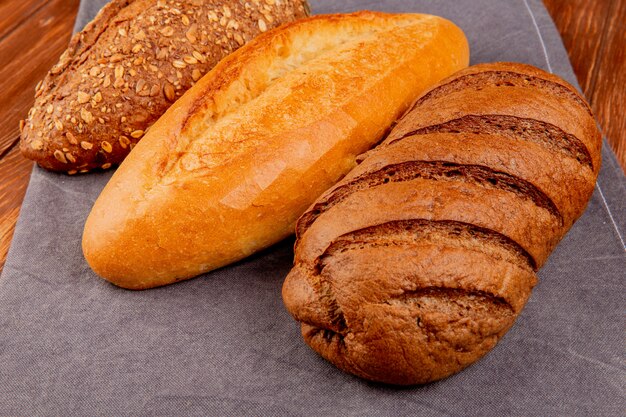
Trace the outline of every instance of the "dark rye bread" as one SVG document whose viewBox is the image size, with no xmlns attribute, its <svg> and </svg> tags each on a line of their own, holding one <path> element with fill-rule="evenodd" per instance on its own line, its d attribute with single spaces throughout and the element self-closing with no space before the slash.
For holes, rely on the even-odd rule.
<svg viewBox="0 0 626 417">
<path fill-rule="evenodd" d="M 564 94 L 563 90 L 567 83 L 563 80 L 556 82 L 554 76 L 546 73 L 542 83 L 531 84 L 495 83 L 488 77 L 481 77 L 481 71 L 497 72 L 496 64 L 480 64 L 459 73 L 458 77 L 463 77 L 466 88 L 462 88 L 452 77 L 443 81 L 431 91 L 444 90 L 450 85 L 455 86 L 444 94 L 427 94 L 418 99 L 412 111 L 408 112 L 396 126 L 384 143 L 389 144 L 423 129 L 428 133 L 436 131 L 440 126 L 443 131 L 476 132 L 476 126 L 468 116 L 474 116 L 473 120 L 484 119 L 499 136 L 508 134 L 524 140 L 526 131 L 531 130 L 526 137 L 534 137 L 536 142 L 543 142 L 590 165 L 595 173 L 599 172 L 601 139 L 595 121 L 590 113 L 588 106 L 580 103 L 581 98 L 572 86 L 568 86 L 572 94 Z M 505 72 L 510 74 L 516 65 L 520 74 L 531 73 L 536 76 L 537 70 L 531 70 L 523 64 L 508 64 Z M 518 118 L 521 132 L 511 132 L 511 122 Z M 470 80 L 483 78 L 480 86 Z M 465 122 L 457 123 L 462 118 Z M 456 126 L 450 127 L 455 122 Z"/>
<path fill-rule="evenodd" d="M 86 172 L 96 168 L 106 169 L 121 162 L 152 124 L 183 94 L 223 58 L 262 32 L 306 16 L 308 12 L 307 0 L 258 0 L 245 2 L 232 0 L 111 0 L 82 31 L 73 37 L 67 50 L 36 89 L 36 99 L 27 119 L 20 123 L 22 154 L 47 169 L 71 173 Z"/>
<path fill-rule="evenodd" d="M 523 64 L 496 63 L 473 66 L 454 75 L 424 94 L 403 117 L 380 146 L 364 155 L 360 164 L 315 202 L 298 222 L 294 267 L 283 285 L 283 299 L 288 310 L 301 324 L 302 336 L 313 349 L 340 368 L 367 379 L 395 384 L 427 383 L 458 372 L 487 353 L 508 330 L 524 306 L 537 279 L 535 271 L 543 265 L 558 242 L 581 215 L 593 191 L 600 164 L 600 135 L 587 105 L 574 88 L 553 75 Z"/>
<path fill-rule="evenodd" d="M 416 134 L 393 144 L 394 149 L 392 153 L 371 152 L 368 156 L 368 164 L 359 165 L 348 174 L 344 181 L 329 190 L 301 218 L 297 225 L 297 233 L 300 237 L 314 220 L 323 212 L 345 198 L 355 190 L 365 188 L 377 182 L 391 182 L 407 175 L 398 175 L 398 167 L 423 165 L 438 166 L 455 171 L 454 167 L 458 165 L 484 172 L 496 173 L 496 177 L 485 178 L 484 187 L 501 187 L 497 178 L 498 174 L 515 182 L 532 187 L 554 214 L 569 228 L 580 214 L 580 205 L 571 203 L 587 199 L 593 190 L 595 177 L 593 171 L 573 158 L 559 158 L 547 167 L 543 162 L 559 151 L 533 141 L 520 140 L 512 136 L 504 135 L 490 135 L 482 133 L 463 134 L 459 133 L 432 133 L 430 134 Z M 553 178 L 569 178 L 571 187 L 568 193 L 563 193 L 562 186 L 554 182 Z M 458 137 L 463 136 L 463 152 L 458 152 Z M 467 181 L 473 178 L 460 176 L 460 180 Z M 555 207 L 559 213 L 553 212 Z"/>
<path fill-rule="evenodd" d="M 419 178 L 406 181 L 391 182 L 350 194 L 347 198 L 319 216 L 299 239 L 300 252 L 299 257 L 303 260 L 314 260 L 338 237 L 355 230 L 382 223 L 399 220 L 422 219 L 435 221 L 452 220 L 470 224 L 497 232 L 510 238 L 530 254 L 536 265 L 542 265 L 550 252 L 558 242 L 558 233 L 562 228 L 560 221 L 547 210 L 538 206 L 532 201 L 507 190 L 485 186 L 473 182 L 462 180 L 458 176 L 449 178 Z M 364 207 L 376 207 L 376 210 L 364 210 Z M 529 215 L 533 216 L 533 223 L 526 220 Z"/>
<path fill-rule="evenodd" d="M 438 124 L 425 127 L 411 131 L 399 137 L 393 139 L 393 143 L 406 137 L 431 133 L 480 133 L 534 142 L 550 148 L 572 158 L 592 168 L 591 158 L 585 145 L 574 136 L 551 124 L 532 119 L 497 114 L 495 115 L 467 115 Z"/>
<path fill-rule="evenodd" d="M 583 97 L 565 81 L 560 78 L 528 66 L 524 69 L 524 73 L 519 72 L 520 64 L 510 63 L 499 63 L 497 68 L 490 66 L 494 64 L 479 64 L 466 69 L 462 74 L 454 75 L 443 80 L 426 94 L 421 96 L 413 105 L 412 109 L 422 104 L 427 100 L 448 94 L 452 92 L 467 89 L 479 90 L 487 86 L 512 86 L 538 88 L 550 91 L 553 95 L 565 97 L 576 103 L 592 115 L 591 109 Z"/>
<path fill-rule="evenodd" d="M 413 160 L 395 164 L 389 164 L 378 170 L 359 176 L 342 187 L 332 192 L 325 201 L 318 203 L 314 211 L 308 213 L 300 223 L 300 229 L 306 229 L 319 215 L 356 192 L 391 182 L 402 182 L 420 178 L 429 179 L 435 181 L 463 181 L 489 188 L 499 189 L 518 194 L 522 198 L 529 199 L 538 206 L 547 210 L 562 224 L 563 220 L 560 213 L 551 199 L 531 183 L 520 178 L 481 165 L 461 164 L 437 160 Z"/>
</svg>

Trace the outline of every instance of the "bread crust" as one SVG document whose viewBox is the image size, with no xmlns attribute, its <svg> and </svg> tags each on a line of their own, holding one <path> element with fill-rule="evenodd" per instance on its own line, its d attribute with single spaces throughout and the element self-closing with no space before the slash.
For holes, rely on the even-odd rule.
<svg viewBox="0 0 626 417">
<path fill-rule="evenodd" d="M 350 251 L 339 254 L 325 267 L 321 279 L 330 279 L 332 288 L 331 295 L 339 306 L 344 324 L 330 329 L 324 317 L 305 315 L 298 309 L 304 339 L 315 350 L 342 369 L 368 379 L 392 384 L 423 383 L 449 376 L 470 364 L 490 350 L 513 323 L 519 308 L 525 304 L 536 279 L 531 269 L 515 266 L 507 262 L 493 259 L 479 252 L 429 245 L 417 245 L 406 248 L 389 246 Z M 284 294 L 290 297 L 290 277 L 285 284 Z M 381 259 L 385 259 L 388 267 L 380 269 Z M 487 314 L 494 309 L 498 314 Z M 409 250 L 416 255 L 407 256 Z M 415 328 L 421 332 L 408 331 Z"/>
<path fill-rule="evenodd" d="M 314 350 L 341 369 L 367 379 L 401 385 L 427 383 L 456 373 L 486 354 L 508 330 L 526 302 L 537 279 L 534 271 L 542 266 L 558 242 L 581 215 L 593 191 L 600 164 L 601 138 L 588 106 L 577 92 L 561 79 L 531 66 L 511 63 L 494 63 L 469 67 L 444 80 L 422 95 L 378 147 L 360 157 L 361 163 L 319 198 L 298 221 L 294 266 L 283 284 L 283 299 L 289 312 L 300 324 L 303 337 Z"/>
<path fill-rule="evenodd" d="M 491 188 L 486 188 L 478 184 L 453 180 L 433 180 L 419 178 L 411 181 L 391 182 L 382 187 L 366 189 L 352 195 L 320 216 L 302 236 L 299 243 L 300 257 L 302 261 L 313 261 L 322 254 L 324 249 L 338 237 L 354 230 L 394 220 L 406 220 L 414 218 L 436 221 L 456 221 L 471 224 L 503 234 L 519 244 L 525 251 L 531 254 L 535 264 L 542 265 L 560 238 L 559 234 L 561 226 L 558 220 L 544 209 L 537 207 L 534 202 L 522 199 L 507 191 Z M 533 215 L 533 223 L 524 220 L 528 215 Z M 376 207 L 376 210 L 363 211 L 363 207 Z M 508 207 L 508 211 L 503 211 L 500 207 Z"/>
<path fill-rule="evenodd" d="M 225 56 L 259 34 L 282 24 L 306 16 L 306 0 L 288 0 L 270 3 L 206 0 L 177 1 L 167 0 L 113 0 L 102 8 L 93 21 L 73 37 L 68 48 L 37 88 L 35 103 L 23 125 L 20 148 L 23 155 L 47 169 L 72 173 L 85 172 L 98 168 L 105 169 L 120 163 L 155 121 L 166 111 L 169 106 Z"/>
<path fill-rule="evenodd" d="M 116 172 L 96 202 L 84 228 L 83 251 L 90 266 L 103 278 L 125 288 L 143 289 L 175 282 L 226 265 L 279 241 L 293 232 L 295 221 L 316 198 L 354 166 L 356 156 L 377 144 L 395 119 L 400 116 L 423 90 L 468 64 L 468 46 L 462 31 L 450 22 L 434 16 L 361 12 L 355 14 L 319 16 L 292 23 L 260 36 L 222 61 L 164 114 Z"/>
</svg>

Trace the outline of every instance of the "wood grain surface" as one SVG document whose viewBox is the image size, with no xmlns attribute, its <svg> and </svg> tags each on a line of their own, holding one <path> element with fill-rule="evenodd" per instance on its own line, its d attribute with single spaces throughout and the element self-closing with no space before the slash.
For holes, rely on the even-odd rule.
<svg viewBox="0 0 626 417">
<path fill-rule="evenodd" d="M 626 169 L 626 15 L 626 0 L 543 0 L 559 29 L 577 77 L 585 95 L 589 101 L 602 129 L 617 157 L 623 169 Z"/>
<path fill-rule="evenodd" d="M 32 163 L 20 156 L 17 145 L 19 136 L 18 125 L 20 119 L 24 118 L 34 100 L 34 88 L 65 49 L 70 38 L 79 0 L 0 0 L 0 89 L 3 93 L 0 100 L 0 273 L 4 264 L 32 167 Z M 589 100 L 600 124 L 623 168 L 626 167 L 626 72 L 626 0 L 544 0 L 562 36 L 577 76 L 585 94 Z"/>
<path fill-rule="evenodd" d="M 19 120 L 23 119 L 34 101 L 34 91 L 36 84 L 40 81 L 66 48 L 69 41 L 80 0 L 11 0 L 0 2 L 0 90 L 2 94 L 0 102 L 0 270 L 3 267 L 32 167 L 32 163 L 22 158 L 18 150 L 19 128 Z"/>
</svg>

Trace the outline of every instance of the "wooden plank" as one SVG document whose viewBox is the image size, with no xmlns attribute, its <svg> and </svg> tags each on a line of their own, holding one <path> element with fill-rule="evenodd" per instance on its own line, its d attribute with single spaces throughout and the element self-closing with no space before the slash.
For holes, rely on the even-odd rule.
<svg viewBox="0 0 626 417">
<path fill-rule="evenodd" d="M 609 1 L 569 0 L 543 0 L 562 37 L 575 73 L 583 91 L 589 100 L 591 98 L 592 80 L 599 57 L 605 23 L 608 19 L 609 10 L 611 5 Z"/>
<path fill-rule="evenodd" d="M 622 168 L 626 170 L 626 120 L 624 116 L 626 109 L 626 57 L 624 50 L 626 38 L 626 0 L 609 0 L 599 1 L 577 0 L 543 0 L 561 35 L 579 82 L 609 143 L 616 154 Z"/>
<path fill-rule="evenodd" d="M 0 55 L 3 65 L 0 69 L 0 89 L 3 93 L 3 102 L 0 108 L 0 155 L 13 146 L 18 136 L 18 123 L 20 119 L 25 117 L 34 100 L 34 89 L 37 83 L 42 79 L 53 64 L 57 62 L 59 55 L 67 48 L 79 1 L 75 0 L 51 0 L 0 41 Z"/>
<path fill-rule="evenodd" d="M 606 35 L 598 63 L 598 70 L 591 98 L 596 116 L 623 169 L 626 170 L 626 42 L 626 0 L 613 1 L 613 6 L 609 13 L 610 20 L 606 26 Z"/>
<path fill-rule="evenodd" d="M 0 109 L 0 183 L 0 272 L 4 264 L 30 174 L 32 163 L 21 156 L 16 145 L 19 137 L 18 121 L 25 116 L 34 101 L 34 88 L 66 48 L 70 38 L 78 6 L 80 0 L 23 0 L 23 2 L 12 1 L 2 2 L 0 9 L 0 32 L 5 31 L 4 37 L 0 37 L 0 61 L 4 64 L 0 70 L 0 89 L 3 93 Z"/>
<path fill-rule="evenodd" d="M 32 168 L 32 162 L 27 160 L 21 156 L 16 146 L 0 161 L 0 177 L 3 181 L 0 185 L 0 273 L 4 265 L 21 205 L 26 189 Z"/>
<path fill-rule="evenodd" d="M 34 14 L 50 0 L 22 0 L 16 1 L 6 0 L 0 3 L 0 40 L 20 25 L 33 14 Z"/>
</svg>

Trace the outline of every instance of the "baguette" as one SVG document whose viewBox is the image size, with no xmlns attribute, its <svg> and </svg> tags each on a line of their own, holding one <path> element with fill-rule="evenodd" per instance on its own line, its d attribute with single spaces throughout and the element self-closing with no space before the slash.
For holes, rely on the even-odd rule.
<svg viewBox="0 0 626 417">
<path fill-rule="evenodd" d="M 288 310 L 301 324 L 302 336 L 312 348 L 341 369 L 367 379 L 401 385 L 427 383 L 456 373 L 486 354 L 510 328 L 524 306 L 537 280 L 535 271 L 543 265 L 552 250 L 584 210 L 593 191 L 600 164 L 601 138 L 588 105 L 573 87 L 557 77 L 527 65 L 508 63 L 475 65 L 448 78 L 420 97 L 381 145 L 362 157 L 362 163 L 316 201 L 298 221 L 294 266 L 283 285 L 283 299 Z"/>
<path fill-rule="evenodd" d="M 317 197 L 355 166 L 355 157 L 375 145 L 394 122 L 426 88 L 468 64 L 468 44 L 460 29 L 445 19 L 428 15 L 361 12 L 355 14 L 319 16 L 295 22 L 262 35 L 226 58 L 177 101 L 151 129 L 116 172 L 95 203 L 85 225 L 82 248 L 87 262 L 97 274 L 119 286 L 134 289 L 150 288 L 186 279 L 228 264 L 274 244 L 292 233 L 296 220 Z"/>
<path fill-rule="evenodd" d="M 93 21 L 73 37 L 68 48 L 37 88 L 35 101 L 26 121 L 21 123 L 21 153 L 46 169 L 71 173 L 84 173 L 97 168 L 106 169 L 121 162 L 149 128 L 167 109 L 180 96 L 225 56 L 259 34 L 278 25 L 306 16 L 308 6 L 305 0 L 287 0 L 263 3 L 228 0 L 113 0 L 104 6 Z"/>
</svg>

